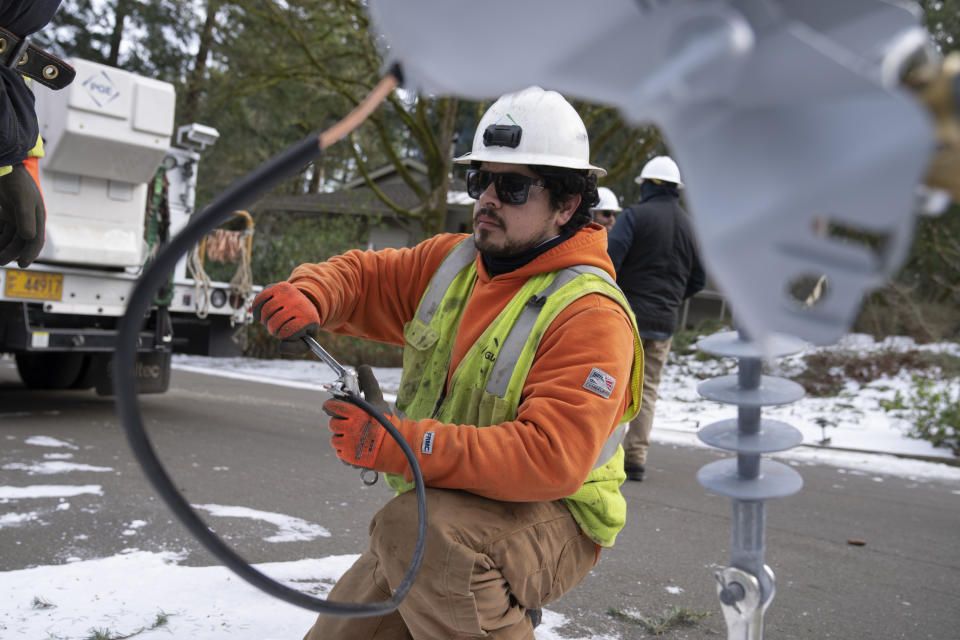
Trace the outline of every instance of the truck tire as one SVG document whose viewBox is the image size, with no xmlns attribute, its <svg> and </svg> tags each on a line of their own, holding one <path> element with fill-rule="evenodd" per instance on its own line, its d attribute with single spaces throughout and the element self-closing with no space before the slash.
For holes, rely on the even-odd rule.
<svg viewBox="0 0 960 640">
<path fill-rule="evenodd" d="M 88 390 L 94 388 L 99 382 L 101 378 L 107 375 L 106 370 L 109 365 L 112 354 L 108 353 L 89 353 L 83 355 L 83 361 L 77 377 L 69 388 L 80 390 Z"/>
<path fill-rule="evenodd" d="M 79 379 L 84 362 L 84 354 L 76 352 L 20 352 L 15 354 L 18 372 L 25 386 L 30 389 L 68 389 Z"/>
</svg>

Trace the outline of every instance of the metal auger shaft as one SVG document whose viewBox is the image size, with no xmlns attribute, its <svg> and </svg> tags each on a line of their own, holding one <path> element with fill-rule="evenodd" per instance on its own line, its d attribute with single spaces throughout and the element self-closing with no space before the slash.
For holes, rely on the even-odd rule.
<svg viewBox="0 0 960 640">
<path fill-rule="evenodd" d="M 738 357 L 739 361 L 738 373 L 705 381 L 698 386 L 699 394 L 708 399 L 738 406 L 738 418 L 719 421 L 705 426 L 697 433 L 701 440 L 714 447 L 736 452 L 737 456 L 708 464 L 698 471 L 698 481 L 709 491 L 732 498 L 731 553 L 730 566 L 716 573 L 718 595 L 727 625 L 729 640 L 761 640 L 763 636 L 763 616 L 775 593 L 775 576 L 765 562 L 765 500 L 792 495 L 802 488 L 802 477 L 788 466 L 761 458 L 762 454 L 790 449 L 802 441 L 802 433 L 789 424 L 760 417 L 762 407 L 786 404 L 800 399 L 804 394 L 803 388 L 792 381 L 762 374 L 763 357 L 783 357 L 801 350 L 805 344 L 793 338 L 777 336 L 762 345 L 750 342 L 735 331 L 710 336 L 699 342 L 700 349 L 714 355 Z"/>
</svg>

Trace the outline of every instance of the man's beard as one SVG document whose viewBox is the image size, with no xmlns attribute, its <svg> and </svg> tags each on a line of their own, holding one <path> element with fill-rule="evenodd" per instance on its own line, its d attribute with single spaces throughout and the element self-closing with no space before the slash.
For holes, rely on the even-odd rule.
<svg viewBox="0 0 960 640">
<path fill-rule="evenodd" d="M 519 255 L 535 247 L 540 242 L 527 240 L 523 242 L 510 241 L 505 239 L 505 227 L 502 220 L 492 209 L 482 208 L 475 213 L 474 220 L 474 239 L 477 249 L 486 256 L 496 258 L 510 257 Z M 502 244 L 494 244 L 491 237 L 495 230 L 485 229 L 476 229 L 476 218 L 481 214 L 490 219 L 500 227 L 501 231 L 497 232 L 504 239 Z"/>
</svg>

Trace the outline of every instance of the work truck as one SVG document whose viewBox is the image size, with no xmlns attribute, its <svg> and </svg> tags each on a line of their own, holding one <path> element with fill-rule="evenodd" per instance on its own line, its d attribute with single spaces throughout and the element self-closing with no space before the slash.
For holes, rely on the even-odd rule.
<svg viewBox="0 0 960 640">
<path fill-rule="evenodd" d="M 60 92 L 35 85 L 37 112 L 46 155 L 40 161 L 40 184 L 46 206 L 46 240 L 38 259 L 26 268 L 17 268 L 15 262 L 0 268 L 0 353 L 13 354 L 20 377 L 29 389 L 95 389 L 101 394 L 112 393 L 111 360 L 117 337 L 117 327 L 137 278 L 156 251 L 188 222 L 195 205 L 198 164 L 203 150 L 219 138 L 215 128 L 193 123 L 175 129 L 175 90 L 171 84 L 81 59 L 72 59 L 77 78 Z M 210 281 L 203 266 L 201 250 L 181 258 L 167 285 L 160 289 L 139 336 L 137 372 L 140 393 L 167 391 L 173 351 L 213 355 L 237 355 L 234 337 L 251 319 L 250 306 L 253 290 L 249 275 L 226 282 Z M 250 235 L 239 241 L 245 255 L 239 266 L 249 268 Z M 248 215 L 245 230 L 235 233 L 252 234 L 252 221 Z"/>
</svg>

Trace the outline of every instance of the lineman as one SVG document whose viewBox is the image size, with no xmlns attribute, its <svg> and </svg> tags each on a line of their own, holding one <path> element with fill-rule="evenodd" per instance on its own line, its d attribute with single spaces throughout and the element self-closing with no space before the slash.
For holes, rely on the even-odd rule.
<svg viewBox="0 0 960 640">
<path fill-rule="evenodd" d="M 475 200 L 472 234 L 440 234 L 411 248 L 347 253 L 323 263 L 299 265 L 288 280 L 268 287 L 254 301 L 255 314 L 275 336 L 292 342 L 319 329 L 404 345 L 404 367 L 393 422 L 416 453 L 427 488 L 429 530 L 423 566 L 412 589 L 395 613 L 379 618 L 350 619 L 320 616 L 306 638 L 533 638 L 533 612 L 576 586 L 594 565 L 601 549 L 612 545 L 625 520 L 625 502 L 619 489 L 624 480 L 620 430 L 637 411 L 643 356 L 629 304 L 615 285 L 602 229 L 590 223 L 589 208 L 597 202 L 596 180 L 605 171 L 590 164 L 588 135 L 580 116 L 559 93 L 532 87 L 500 98 L 482 117 L 470 152 L 454 161 L 468 165 L 467 190 Z M 336 456 L 351 464 L 386 472 L 389 485 L 400 492 L 371 521 L 369 547 L 330 592 L 331 600 L 365 602 L 385 600 L 401 580 L 413 553 L 418 510 L 409 467 L 398 445 L 363 411 L 338 399 L 325 402 Z"/>
<path fill-rule="evenodd" d="M 627 478 L 634 481 L 643 481 L 659 382 L 678 320 L 678 310 L 683 301 L 701 290 L 705 284 L 705 274 L 702 268 L 691 222 L 679 203 L 679 190 L 682 186 L 679 170 L 675 162 L 667 156 L 657 156 L 646 163 L 636 180 L 641 186 L 641 202 L 626 209 L 618 219 L 608 238 L 608 251 L 617 272 L 617 281 L 625 293 L 636 315 L 645 356 L 643 399 L 639 415 L 631 423 L 624 442 Z"/>
<path fill-rule="evenodd" d="M 621 210 L 617 197 L 612 190 L 606 187 L 598 187 L 599 203 L 590 209 L 593 221 L 607 229 L 608 233 L 611 231 L 616 220 L 616 216 Z"/>
</svg>

